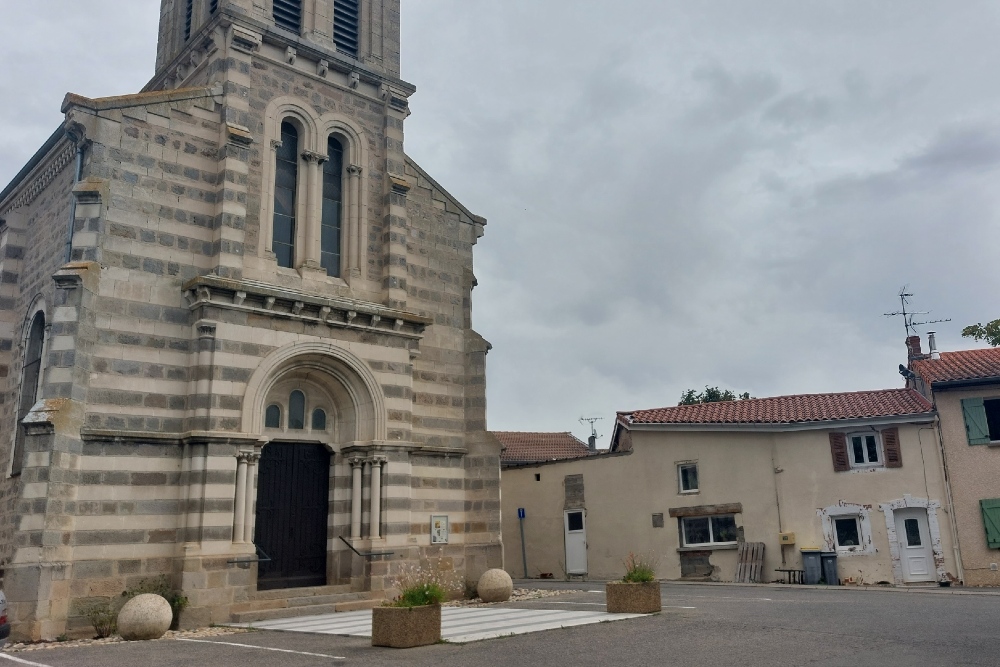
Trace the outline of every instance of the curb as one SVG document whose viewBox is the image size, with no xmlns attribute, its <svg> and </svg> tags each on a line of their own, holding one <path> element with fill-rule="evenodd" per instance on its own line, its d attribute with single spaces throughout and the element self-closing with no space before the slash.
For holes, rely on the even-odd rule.
<svg viewBox="0 0 1000 667">
<path fill-rule="evenodd" d="M 970 589 L 965 587 L 950 587 L 928 586 L 913 587 L 895 586 L 872 586 L 842 585 L 837 586 L 769 583 L 709 582 L 681 581 L 661 581 L 661 586 L 674 587 L 703 586 L 716 587 L 739 587 L 772 589 L 793 591 L 800 590 L 816 590 L 846 592 L 873 592 L 938 595 L 983 596 L 1000 596 L 1000 591 Z M 515 585 L 521 584 L 521 587 L 537 587 L 539 583 L 548 582 L 564 584 L 571 584 L 575 582 L 534 579 L 517 579 Z M 606 581 L 596 579 L 578 583 L 597 585 L 605 585 Z"/>
</svg>

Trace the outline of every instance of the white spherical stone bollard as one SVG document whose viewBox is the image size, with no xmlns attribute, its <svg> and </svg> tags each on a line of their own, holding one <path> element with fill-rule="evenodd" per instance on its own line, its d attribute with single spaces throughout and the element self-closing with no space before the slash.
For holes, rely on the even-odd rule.
<svg viewBox="0 0 1000 667">
<path fill-rule="evenodd" d="M 512 579 L 508 573 L 501 569 L 490 569 L 483 574 L 480 578 L 477 585 L 477 592 L 480 598 L 485 602 L 503 602 L 510 599 L 513 589 Z"/>
<path fill-rule="evenodd" d="M 122 638 L 129 641 L 159 639 L 169 628 L 172 621 L 172 610 L 169 603 L 162 596 L 154 594 L 141 594 L 126 602 L 120 611 L 117 620 L 118 632 Z"/>
</svg>

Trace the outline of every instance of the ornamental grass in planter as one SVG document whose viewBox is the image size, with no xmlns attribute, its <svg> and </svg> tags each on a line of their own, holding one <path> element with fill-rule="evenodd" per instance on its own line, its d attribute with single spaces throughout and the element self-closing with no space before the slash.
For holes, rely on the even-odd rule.
<svg viewBox="0 0 1000 667">
<path fill-rule="evenodd" d="M 661 612 L 661 596 L 660 583 L 655 577 L 656 560 L 651 557 L 630 553 L 624 561 L 626 572 L 621 581 L 606 582 L 606 610 L 610 613 L 622 613 L 643 614 Z"/>
<path fill-rule="evenodd" d="M 441 639 L 441 604 L 454 587 L 446 577 L 439 573 L 419 567 L 407 567 L 396 580 L 396 586 L 400 591 L 400 595 L 383 606 L 372 609 L 372 645 L 394 648 L 408 648 L 438 643 Z"/>
</svg>

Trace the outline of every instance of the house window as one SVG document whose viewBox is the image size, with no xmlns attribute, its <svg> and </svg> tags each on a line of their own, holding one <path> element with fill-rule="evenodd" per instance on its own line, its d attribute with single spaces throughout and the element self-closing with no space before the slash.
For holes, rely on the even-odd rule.
<svg viewBox="0 0 1000 667">
<path fill-rule="evenodd" d="M 265 413 L 265 428 L 281 428 L 281 407 L 275 404 L 273 404 L 268 406 Z"/>
<path fill-rule="evenodd" d="M 321 265 L 329 276 L 339 277 L 341 273 L 341 241 L 343 198 L 343 145 L 335 138 L 331 136 L 328 140 L 328 158 L 323 167 L 323 180 L 321 226 Z"/>
<path fill-rule="evenodd" d="M 359 0 L 334 0 L 333 38 L 337 50 L 355 58 L 358 56 L 359 36 Z"/>
<path fill-rule="evenodd" d="M 298 133 L 294 125 L 284 121 L 281 125 L 281 143 L 276 152 L 276 159 L 272 248 L 280 267 L 292 268 L 295 257 L 296 196 L 298 169 Z"/>
<path fill-rule="evenodd" d="M 858 433 L 848 435 L 849 453 L 852 467 L 856 468 L 865 467 L 874 467 L 882 465 L 882 461 L 878 439 L 876 433 Z"/>
<path fill-rule="evenodd" d="M 275 25 L 298 34 L 301 28 L 301 0 L 273 0 L 273 16 Z"/>
<path fill-rule="evenodd" d="M 837 550 L 854 550 L 861 545 L 861 533 L 859 516 L 841 516 L 833 519 L 836 544 Z"/>
<path fill-rule="evenodd" d="M 695 493 L 699 491 L 698 472 L 697 463 L 686 463 L 677 465 L 678 475 L 679 493 Z"/>
<path fill-rule="evenodd" d="M 1000 441 L 1000 398 L 993 399 L 975 398 L 968 398 L 961 401 L 969 445 L 987 444 Z"/>
<path fill-rule="evenodd" d="M 988 549 L 1000 549 L 1000 499 L 985 499 L 980 501 L 985 528 Z"/>
<path fill-rule="evenodd" d="M 707 517 L 685 517 L 680 519 L 682 540 L 685 547 L 696 546 L 727 545 L 736 543 L 738 538 L 738 531 L 734 515 L 715 515 Z"/>
<path fill-rule="evenodd" d="M 37 399 L 40 381 L 45 331 L 45 318 L 43 312 L 38 312 L 33 318 L 25 347 L 20 396 L 17 418 L 17 428 L 15 436 L 11 474 L 17 475 L 21 474 L 23 463 L 23 453 L 25 433 L 22 422 L 27 416 Z"/>
</svg>

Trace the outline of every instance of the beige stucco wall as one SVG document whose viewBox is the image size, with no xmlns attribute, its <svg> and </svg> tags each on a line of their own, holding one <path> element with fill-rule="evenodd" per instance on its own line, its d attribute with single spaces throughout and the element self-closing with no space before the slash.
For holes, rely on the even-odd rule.
<svg viewBox="0 0 1000 667">
<path fill-rule="evenodd" d="M 809 546 L 831 549 L 823 528 L 831 521 L 820 511 L 845 504 L 856 504 L 870 521 L 871 553 L 841 554 L 838 560 L 839 577 L 860 583 L 897 582 L 901 573 L 894 571 L 885 514 L 879 504 L 897 501 L 896 505 L 930 506 L 940 528 L 940 570 L 947 576 L 956 574 L 949 516 L 935 506 L 945 506 L 945 493 L 935 429 L 930 425 L 899 425 L 903 467 L 834 473 L 827 430 L 770 433 L 748 432 L 633 432 L 633 453 L 504 470 L 501 481 L 505 564 L 512 576 L 523 576 L 517 508 L 526 508 L 524 525 L 529 578 L 549 571 L 557 578 L 564 577 L 563 486 L 565 475 L 580 474 L 584 476 L 589 578 L 597 579 L 618 578 L 623 572 L 622 561 L 629 551 L 652 553 L 659 559 L 658 575 L 666 579 L 681 578 L 679 521 L 669 516 L 670 508 L 741 503 L 743 511 L 735 517 L 747 541 L 765 542 L 765 580 L 777 579 L 776 567 L 801 568 L 800 547 Z M 710 558 L 716 580 L 733 580 L 736 572 L 736 553 L 733 547 L 714 550 Z M 700 490 L 695 494 L 679 494 L 675 464 L 686 461 L 698 462 Z M 782 552 L 777 536 L 780 531 L 796 532 L 797 542 Z M 653 528 L 652 514 L 664 513 L 664 528 Z"/>
<path fill-rule="evenodd" d="M 991 566 L 1000 565 L 1000 550 L 988 549 L 979 500 L 1000 497 L 1000 448 L 983 445 L 969 446 L 960 399 L 975 397 L 1000 398 L 1000 386 L 993 387 L 958 390 L 936 391 L 934 397 L 940 420 L 940 424 L 955 511 L 955 518 L 963 563 L 965 584 L 975 586 L 1000 586 L 1000 571 L 991 570 Z"/>
</svg>

